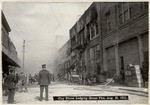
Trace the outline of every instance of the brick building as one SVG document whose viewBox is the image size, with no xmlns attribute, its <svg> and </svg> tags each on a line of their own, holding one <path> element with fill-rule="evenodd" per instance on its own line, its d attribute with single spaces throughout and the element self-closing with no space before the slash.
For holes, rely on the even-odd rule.
<svg viewBox="0 0 150 105">
<path fill-rule="evenodd" d="M 94 2 L 84 13 L 80 18 L 70 30 L 71 49 L 75 54 L 74 58 L 76 62 L 75 66 L 77 69 L 79 75 L 84 71 L 93 75 L 96 74 L 98 78 L 99 82 L 101 82 L 103 78 L 103 74 L 107 73 L 107 78 L 111 78 L 115 75 L 117 75 L 117 78 L 121 78 L 122 76 L 121 72 L 124 72 L 126 65 L 131 64 L 135 65 L 139 65 L 142 69 L 141 76 L 148 77 L 148 51 L 149 53 L 148 46 L 148 2 L 118 2 L 120 3 L 114 2 Z M 148 81 L 148 78 L 144 80 L 144 82 Z"/>
<path fill-rule="evenodd" d="M 17 52 L 15 47 L 9 36 L 9 33 L 11 30 L 7 21 L 3 12 L 2 13 L 1 17 L 2 15 L 2 69 L 4 74 L 8 74 L 9 72 L 9 66 L 18 67 L 20 68 L 21 64 L 20 60 L 18 58 Z"/>
<path fill-rule="evenodd" d="M 56 74 L 58 75 L 59 74 L 64 75 L 68 72 L 71 62 L 70 64 L 71 61 L 70 52 L 71 54 L 70 50 L 71 46 L 70 41 L 69 39 L 59 50 L 58 53 L 58 61 L 57 59 L 58 66 L 58 70 Z"/>
<path fill-rule="evenodd" d="M 101 6 L 101 23 L 102 27 L 101 28 L 102 34 L 103 54 L 103 60 L 104 70 L 108 72 L 108 78 L 113 76 L 116 72 L 118 77 L 122 77 L 121 72 L 124 72 L 124 70 L 127 64 L 140 65 L 141 68 L 143 68 L 143 64 L 149 65 L 148 64 L 148 3 L 142 2 L 141 3 L 137 2 L 134 2 L 130 3 L 102 3 Z M 141 75 L 144 75 L 148 74 L 148 67 L 147 70 Z"/>
<path fill-rule="evenodd" d="M 95 74 L 99 75 L 100 73 L 101 68 L 100 64 L 101 60 L 102 57 L 100 57 L 101 55 L 100 50 L 101 46 L 99 25 L 100 25 L 98 21 L 99 21 L 99 13 L 98 15 L 99 8 L 97 5 L 97 3 L 93 3 L 84 13 L 79 19 L 74 26 L 70 29 L 70 33 L 71 45 L 72 52 L 74 52 L 74 57 L 76 64 L 75 62 L 75 67 L 77 70 L 77 74 L 81 74 L 85 71 L 86 72 L 94 75 Z"/>
</svg>

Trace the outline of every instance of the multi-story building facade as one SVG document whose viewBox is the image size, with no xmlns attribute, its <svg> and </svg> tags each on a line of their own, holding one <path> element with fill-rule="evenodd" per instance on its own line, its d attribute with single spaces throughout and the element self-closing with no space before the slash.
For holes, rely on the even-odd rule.
<svg viewBox="0 0 150 105">
<path fill-rule="evenodd" d="M 56 74 L 59 74 L 64 75 L 68 72 L 71 62 L 70 64 L 71 60 L 70 53 L 71 53 L 70 49 L 71 47 L 70 40 L 69 40 L 59 49 L 58 54 L 58 62 L 57 60 L 58 66 L 58 70 Z"/>
<path fill-rule="evenodd" d="M 102 30 L 102 38 L 103 50 L 104 70 L 109 72 L 108 73 L 108 77 L 113 77 L 113 75 L 117 74 L 117 76 L 122 78 L 123 77 L 125 73 L 124 72 L 126 65 L 131 64 L 136 65 L 140 65 L 141 68 L 143 68 L 143 64 L 148 65 L 148 14 L 148 3 L 144 2 L 134 2 L 130 3 L 126 2 L 124 3 L 102 3 L 101 6 L 101 16 L 102 22 L 101 20 Z M 148 77 L 148 66 L 147 69 L 142 69 L 146 71 L 144 71 L 140 72 L 143 77 Z M 143 81 L 148 81 L 148 79 Z M 123 71 L 123 75 L 122 74 Z"/>
<path fill-rule="evenodd" d="M 100 28 L 99 19 L 99 15 L 98 10 L 99 12 L 99 6 L 98 8 L 97 3 L 93 3 L 84 13 L 80 18 L 78 21 L 70 30 L 71 47 L 73 52 L 75 53 L 76 61 L 76 68 L 78 72 L 78 74 L 83 74 L 81 73 L 86 72 L 94 75 L 95 74 L 100 75 L 101 70 L 102 68 L 100 64 L 101 64 L 102 60 L 100 56 L 101 56 L 100 50 L 101 48 L 101 43 L 100 39 L 101 39 L 100 35 L 100 31 L 99 26 Z"/>
<path fill-rule="evenodd" d="M 2 68 L 4 75 L 5 73 L 8 74 L 9 72 L 9 66 L 18 67 L 20 68 L 21 67 L 21 63 L 19 59 L 18 58 L 17 52 L 15 47 L 9 36 L 9 33 L 11 30 L 7 21 L 3 12 L 2 13 Z"/>
<path fill-rule="evenodd" d="M 107 3 L 101 2 L 95 2 L 88 8 L 80 18 L 76 24 L 70 29 L 71 48 L 75 55 L 76 62 L 81 63 L 76 65 L 76 67 L 81 73 L 84 69 L 88 73 L 95 74 L 99 77 L 106 72 L 108 78 L 112 78 L 115 74 L 117 78 L 121 78 L 122 76 L 121 72 L 124 72 L 125 67 L 129 64 L 138 65 L 143 69 L 141 73 L 145 78 L 144 82 L 148 81 L 148 51 L 149 53 L 148 46 L 148 3 L 146 2 L 105 2 Z M 99 79 L 102 80 L 102 78 Z"/>
</svg>

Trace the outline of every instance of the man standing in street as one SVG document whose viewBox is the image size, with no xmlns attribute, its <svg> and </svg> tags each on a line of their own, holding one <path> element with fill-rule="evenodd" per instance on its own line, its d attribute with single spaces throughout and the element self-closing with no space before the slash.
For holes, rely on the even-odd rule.
<svg viewBox="0 0 150 105">
<path fill-rule="evenodd" d="M 29 83 L 32 83 L 32 77 L 30 73 L 29 76 Z"/>
<path fill-rule="evenodd" d="M 42 69 L 39 73 L 39 77 L 38 82 L 40 86 L 40 99 L 38 100 L 42 101 L 43 99 L 43 91 L 45 87 L 46 102 L 47 100 L 48 102 L 48 87 L 50 83 L 51 80 L 49 71 L 46 70 L 46 64 L 43 64 L 42 67 Z"/>
<path fill-rule="evenodd" d="M 24 87 L 26 91 L 24 92 L 28 92 L 26 84 L 27 84 L 27 79 L 23 72 L 21 74 L 21 91 L 19 92 L 22 92 L 22 90 Z"/>
<path fill-rule="evenodd" d="M 10 71 L 9 75 L 7 75 L 4 81 L 5 81 L 6 87 L 8 90 L 8 104 L 14 104 L 14 101 L 15 89 L 16 82 L 15 71 L 13 68 L 10 68 L 10 69 L 9 73 Z"/>
</svg>

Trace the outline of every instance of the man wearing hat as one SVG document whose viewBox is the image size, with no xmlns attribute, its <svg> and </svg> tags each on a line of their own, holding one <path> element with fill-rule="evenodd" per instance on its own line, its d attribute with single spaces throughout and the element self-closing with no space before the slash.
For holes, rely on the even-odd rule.
<svg viewBox="0 0 150 105">
<path fill-rule="evenodd" d="M 42 67 L 42 69 L 39 73 L 38 84 L 39 82 L 40 88 L 40 99 L 38 100 L 42 101 L 43 99 L 43 91 L 45 87 L 46 102 L 47 100 L 48 102 L 48 87 L 50 83 L 50 79 L 51 81 L 50 76 L 49 70 L 48 72 L 46 69 L 46 64 L 43 64 Z"/>
<path fill-rule="evenodd" d="M 13 104 L 14 102 L 15 88 L 16 83 L 15 70 L 14 68 L 10 68 L 9 73 L 9 75 L 7 75 L 4 81 L 6 85 L 6 87 L 8 90 L 8 104 Z"/>
</svg>

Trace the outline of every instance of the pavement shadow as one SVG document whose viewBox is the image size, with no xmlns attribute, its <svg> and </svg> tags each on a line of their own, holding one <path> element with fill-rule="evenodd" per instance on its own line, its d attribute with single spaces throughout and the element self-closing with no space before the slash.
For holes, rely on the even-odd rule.
<svg viewBox="0 0 150 105">
<path fill-rule="evenodd" d="M 23 91 L 17 91 L 21 93 L 23 92 L 26 93 L 28 92 L 25 90 L 21 90 Z"/>
<path fill-rule="evenodd" d="M 33 98 L 36 99 L 34 100 L 42 101 L 46 101 L 46 98 L 44 98 L 41 100 L 40 99 L 40 98 L 41 97 L 37 96 Z M 49 101 L 49 100 L 48 99 L 48 101 Z"/>
<path fill-rule="evenodd" d="M 50 91 L 47 93 L 55 93 L 51 91 Z"/>
<path fill-rule="evenodd" d="M 41 97 L 37 96 L 33 98 L 36 100 L 40 100 L 40 98 Z"/>
</svg>

